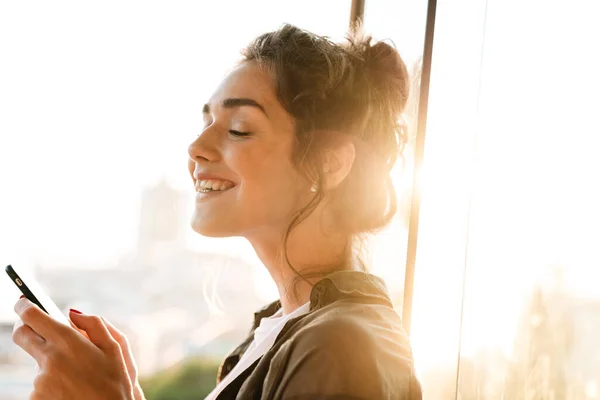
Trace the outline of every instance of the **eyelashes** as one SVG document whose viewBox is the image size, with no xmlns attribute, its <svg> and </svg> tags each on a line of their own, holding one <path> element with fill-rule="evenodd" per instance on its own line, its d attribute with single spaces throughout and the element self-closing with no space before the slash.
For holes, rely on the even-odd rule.
<svg viewBox="0 0 600 400">
<path fill-rule="evenodd" d="M 247 132 L 231 129 L 227 132 L 231 135 L 238 138 L 247 137 L 251 135 L 251 132 Z M 209 127 L 207 126 L 205 126 L 202 131 L 203 132 Z M 199 133 L 201 134 L 197 134 L 198 138 L 202 133 Z"/>
<path fill-rule="evenodd" d="M 236 137 L 246 137 L 250 135 L 250 132 L 245 132 L 234 130 L 229 130 L 228 132 L 232 135 Z"/>
</svg>

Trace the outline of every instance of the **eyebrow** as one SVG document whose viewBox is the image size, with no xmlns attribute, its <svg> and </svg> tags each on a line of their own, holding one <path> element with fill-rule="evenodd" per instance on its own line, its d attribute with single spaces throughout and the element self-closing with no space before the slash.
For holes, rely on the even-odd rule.
<svg viewBox="0 0 600 400">
<path fill-rule="evenodd" d="M 245 106 L 249 106 L 257 108 L 263 112 L 267 116 L 268 116 L 265 109 L 261 104 L 254 100 L 249 98 L 227 98 L 221 102 L 221 107 L 228 109 L 240 107 Z M 203 106 L 203 113 L 206 114 L 210 113 L 210 107 L 208 103 Z"/>
</svg>

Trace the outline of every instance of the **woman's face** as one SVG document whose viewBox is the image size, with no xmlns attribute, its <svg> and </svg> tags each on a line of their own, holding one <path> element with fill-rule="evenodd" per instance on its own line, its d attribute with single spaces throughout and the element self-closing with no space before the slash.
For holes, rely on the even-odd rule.
<svg viewBox="0 0 600 400">
<path fill-rule="evenodd" d="M 243 63 L 226 77 L 203 109 L 204 130 L 189 147 L 189 170 L 196 188 L 195 208 L 192 220 L 192 229 L 205 236 L 250 236 L 286 228 L 292 214 L 306 197 L 309 185 L 298 173 L 292 164 L 291 159 L 294 137 L 293 119 L 277 100 L 274 84 L 269 76 L 253 63 Z"/>
</svg>

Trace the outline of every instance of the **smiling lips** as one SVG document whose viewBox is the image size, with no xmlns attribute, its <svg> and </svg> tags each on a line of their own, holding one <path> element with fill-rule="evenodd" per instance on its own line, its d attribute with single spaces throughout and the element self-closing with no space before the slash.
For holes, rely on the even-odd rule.
<svg viewBox="0 0 600 400">
<path fill-rule="evenodd" d="M 229 190 L 235 186 L 233 182 L 228 181 L 224 180 L 208 179 L 204 179 L 202 180 L 197 180 L 195 184 L 196 192 L 205 193 Z"/>
</svg>

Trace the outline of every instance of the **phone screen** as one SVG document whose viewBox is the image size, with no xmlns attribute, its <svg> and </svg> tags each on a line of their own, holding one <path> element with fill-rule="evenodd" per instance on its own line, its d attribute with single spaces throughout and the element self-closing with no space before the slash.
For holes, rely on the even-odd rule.
<svg viewBox="0 0 600 400">
<path fill-rule="evenodd" d="M 71 325 L 69 321 L 56 305 L 32 276 L 30 276 L 25 270 L 20 270 L 18 273 L 13 266 L 9 265 L 4 269 L 11 280 L 27 298 L 56 320 L 67 325 Z"/>
</svg>

